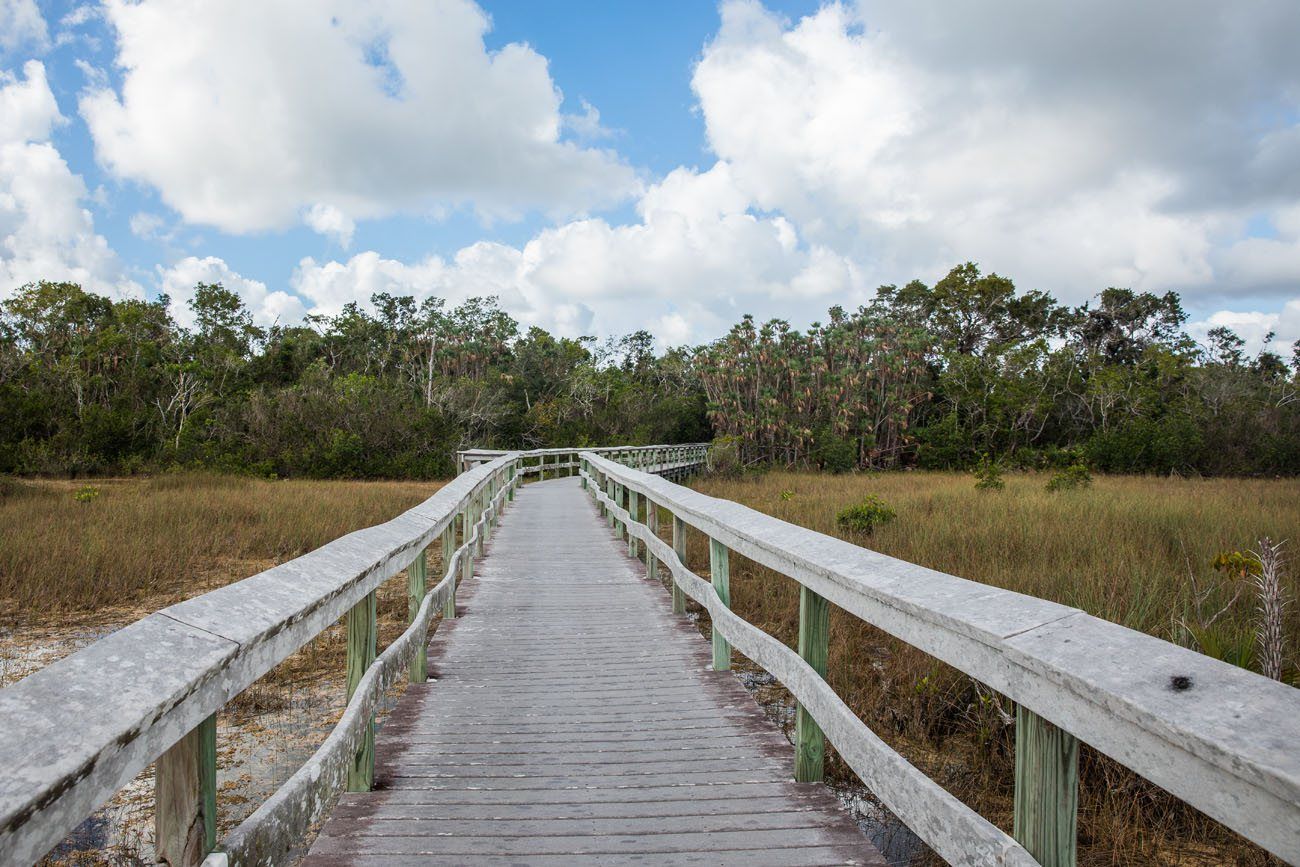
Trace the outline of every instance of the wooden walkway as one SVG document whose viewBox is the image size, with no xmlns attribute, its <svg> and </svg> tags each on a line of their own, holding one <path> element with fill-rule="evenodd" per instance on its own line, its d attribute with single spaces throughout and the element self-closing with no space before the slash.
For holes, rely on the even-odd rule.
<svg viewBox="0 0 1300 867">
<path fill-rule="evenodd" d="M 792 750 L 730 672 L 711 672 L 709 645 L 685 619 L 671 615 L 667 594 L 614 537 L 575 478 L 526 485 L 505 513 L 473 580 L 460 596 L 460 619 L 442 624 L 430 649 L 430 683 L 411 687 L 377 736 L 376 790 L 344 795 L 310 850 L 307 865 L 475 864 L 602 865 L 632 864 L 881 865 L 885 863 L 823 785 L 791 783 Z"/>
</svg>

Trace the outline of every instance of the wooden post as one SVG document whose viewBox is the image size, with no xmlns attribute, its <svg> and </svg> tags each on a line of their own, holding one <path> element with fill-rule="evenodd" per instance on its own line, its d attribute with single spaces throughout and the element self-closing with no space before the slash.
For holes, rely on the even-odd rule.
<svg viewBox="0 0 1300 867">
<path fill-rule="evenodd" d="M 347 700 L 351 700 L 362 678 L 376 657 L 376 596 L 373 590 L 353 607 L 347 615 L 348 648 L 347 657 Z M 347 792 L 363 792 L 371 790 L 374 774 L 374 719 L 373 714 L 366 724 L 363 742 L 353 759 L 348 775 Z"/>
<path fill-rule="evenodd" d="M 179 740 L 158 759 L 155 768 L 155 853 L 157 863 L 181 867 L 196 867 L 216 846 L 216 715 L 212 714 Z"/>
<path fill-rule="evenodd" d="M 539 455 L 539 460 L 538 464 L 539 468 L 539 481 L 545 480 L 545 453 Z"/>
<path fill-rule="evenodd" d="M 508 502 L 513 502 L 514 498 L 515 488 L 516 466 L 513 464 L 509 467 L 507 483 L 507 492 L 506 497 Z"/>
<path fill-rule="evenodd" d="M 806 587 L 800 587 L 800 602 L 798 653 L 824 680 L 827 669 L 829 634 L 829 604 L 826 599 Z M 820 782 L 824 774 L 824 735 L 818 724 L 803 706 L 798 705 L 796 717 L 796 755 L 795 776 L 796 782 Z"/>
<path fill-rule="evenodd" d="M 444 575 L 450 570 L 456 547 L 455 542 L 455 517 L 452 518 L 442 535 L 442 567 Z M 444 602 L 442 613 L 443 619 L 454 619 L 456 615 L 455 605 L 457 581 L 457 575 L 453 572 L 448 596 Z"/>
<path fill-rule="evenodd" d="M 648 497 L 644 497 L 645 509 L 645 522 L 650 535 L 657 536 L 658 528 L 658 506 Z M 658 560 L 652 555 L 650 545 L 646 544 L 644 548 L 644 559 L 647 575 L 651 580 L 658 581 Z"/>
<path fill-rule="evenodd" d="M 1075 737 L 1022 706 L 1017 705 L 1016 732 L 1014 819 L 1013 835 L 1043 867 L 1074 867 L 1076 860 L 1076 838 L 1078 771 L 1078 742 Z"/>
<path fill-rule="evenodd" d="M 408 624 L 414 623 L 427 590 L 427 551 L 421 551 L 408 567 Z M 414 683 L 424 683 L 427 679 L 427 651 L 423 642 L 417 649 L 409 664 L 409 682 Z"/>
<path fill-rule="evenodd" d="M 710 538 L 710 562 L 712 583 L 716 593 L 726 607 L 730 608 L 729 577 L 729 550 L 717 540 Z M 715 671 L 728 670 L 731 666 L 730 654 L 731 649 L 729 644 L 714 625 L 712 631 L 713 667 Z"/>
<path fill-rule="evenodd" d="M 628 494 L 628 509 L 630 518 L 628 526 L 627 541 L 628 539 L 628 556 L 634 559 L 637 558 L 637 541 L 632 532 L 632 524 L 637 522 L 638 512 L 639 494 L 629 489 Z"/>
<path fill-rule="evenodd" d="M 615 486 L 612 478 L 607 475 L 605 478 L 606 495 L 609 499 L 612 506 L 614 499 L 614 492 Z M 614 529 L 614 513 L 612 507 L 607 506 L 606 511 L 607 524 L 610 529 Z"/>
<path fill-rule="evenodd" d="M 686 524 L 674 514 L 672 518 L 672 532 L 674 553 L 683 565 L 687 562 L 686 545 Z M 672 582 L 672 609 L 674 614 L 686 614 L 686 595 L 674 578 Z"/>
</svg>

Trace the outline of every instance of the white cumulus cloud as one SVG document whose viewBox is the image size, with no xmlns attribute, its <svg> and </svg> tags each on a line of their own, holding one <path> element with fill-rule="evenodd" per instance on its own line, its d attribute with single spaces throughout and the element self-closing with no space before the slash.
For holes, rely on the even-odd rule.
<svg viewBox="0 0 1300 867">
<path fill-rule="evenodd" d="M 184 258 L 169 268 L 158 267 L 159 290 L 170 297 L 169 309 L 176 321 L 187 327 L 193 327 L 196 318 L 188 303 L 195 297 L 196 288 L 198 283 L 219 284 L 239 295 L 252 313 L 255 321 L 258 325 L 293 324 L 301 321 L 306 311 L 300 299 L 282 290 L 271 291 L 262 281 L 248 278 L 233 270 L 222 259 L 210 256 L 201 258 L 192 256 Z"/>
<path fill-rule="evenodd" d="M 634 173 L 613 153 L 562 140 L 561 94 L 550 78 L 546 58 L 517 42 L 489 52 L 482 41 L 491 22 L 470 0 L 233 0 L 216 4 L 194 0 L 107 0 L 104 9 L 116 36 L 122 88 L 92 87 L 81 99 L 81 112 L 92 134 L 98 159 L 114 174 L 149 184 L 186 219 L 236 233 L 287 227 L 319 203 L 329 203 L 328 233 L 345 239 L 343 220 L 467 205 L 489 216 L 512 215 L 528 209 L 571 214 L 624 199 L 635 187 Z"/>
<path fill-rule="evenodd" d="M 72 281 L 112 297 L 140 297 L 143 290 L 125 274 L 120 262 L 103 237 L 95 233 L 91 212 L 81 205 L 88 193 L 82 178 L 72 172 L 50 140 L 53 128 L 64 121 L 47 81 L 44 64 L 30 60 L 23 66 L 23 78 L 0 71 L 0 295 L 6 295 L 25 283 L 43 279 Z"/>
</svg>

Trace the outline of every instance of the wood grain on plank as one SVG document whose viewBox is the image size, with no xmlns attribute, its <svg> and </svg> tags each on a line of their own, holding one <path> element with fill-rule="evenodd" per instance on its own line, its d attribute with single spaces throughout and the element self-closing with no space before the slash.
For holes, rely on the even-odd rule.
<svg viewBox="0 0 1300 867">
<path fill-rule="evenodd" d="M 428 684 L 412 685 L 378 735 L 375 790 L 345 795 L 312 847 L 308 865 L 431 863 L 622 864 L 884 864 L 883 860 L 824 786 L 791 782 L 791 749 L 732 674 L 713 670 L 711 647 L 673 608 L 661 583 L 651 582 L 572 477 L 523 487 L 501 519 L 458 620 L 441 628 L 430 646 Z"/>
</svg>

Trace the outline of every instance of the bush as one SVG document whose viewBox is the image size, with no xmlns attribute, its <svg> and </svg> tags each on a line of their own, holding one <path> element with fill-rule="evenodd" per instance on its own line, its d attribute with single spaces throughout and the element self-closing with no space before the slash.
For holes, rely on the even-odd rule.
<svg viewBox="0 0 1300 867">
<path fill-rule="evenodd" d="M 1047 491 L 1054 491 L 1069 490 L 1089 487 L 1092 481 L 1090 473 L 1086 465 L 1080 463 L 1076 463 L 1055 474 L 1048 483 L 1046 487 Z"/>
<path fill-rule="evenodd" d="M 999 463 L 993 460 L 987 454 L 982 457 L 973 474 L 977 480 L 975 487 L 979 490 L 990 491 L 1000 491 L 1006 486 L 1002 476 L 1002 469 Z"/>
<path fill-rule="evenodd" d="M 844 531 L 856 534 L 871 535 L 876 527 L 892 521 L 896 516 L 896 512 L 875 496 L 868 496 L 860 503 L 841 510 L 837 515 L 837 525 Z"/>
<path fill-rule="evenodd" d="M 82 503 L 88 503 L 99 497 L 101 492 L 99 488 L 88 485 L 77 490 L 73 496 L 76 501 Z"/>
<path fill-rule="evenodd" d="M 823 471 L 835 474 L 840 474 L 852 471 L 857 465 L 857 448 L 851 440 L 824 430 L 816 438 L 813 452 L 816 462 Z"/>
<path fill-rule="evenodd" d="M 713 475 L 722 476 L 738 476 L 742 469 L 742 465 L 739 448 L 740 444 L 740 438 L 733 436 L 725 436 L 714 439 L 708 453 L 708 472 Z"/>
</svg>

